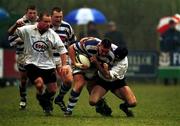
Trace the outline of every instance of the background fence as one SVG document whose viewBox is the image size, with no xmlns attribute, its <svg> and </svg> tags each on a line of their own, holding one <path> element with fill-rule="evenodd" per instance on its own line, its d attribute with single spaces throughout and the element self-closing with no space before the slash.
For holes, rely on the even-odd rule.
<svg viewBox="0 0 180 126">
<path fill-rule="evenodd" d="M 129 68 L 128 69 L 127 74 L 128 78 L 136 79 L 151 80 L 155 80 L 159 78 L 163 79 L 164 78 L 180 78 L 180 52 L 174 52 L 170 54 L 172 56 L 168 59 L 170 60 L 164 60 L 164 64 L 166 65 L 159 65 L 159 59 L 160 61 L 159 55 L 157 52 L 153 51 L 130 51 L 128 55 Z M 15 50 L 9 49 L 0 49 L 0 80 L 3 80 L 4 82 L 8 81 L 12 81 L 16 80 L 19 76 L 18 74 L 18 70 L 16 64 L 16 57 Z M 6 84 L 4 83 L 0 83 L 1 84 Z"/>
</svg>

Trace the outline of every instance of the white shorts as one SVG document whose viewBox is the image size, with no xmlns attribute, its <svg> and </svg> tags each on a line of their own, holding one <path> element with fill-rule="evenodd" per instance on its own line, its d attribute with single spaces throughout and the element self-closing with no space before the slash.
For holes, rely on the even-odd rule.
<svg viewBox="0 0 180 126">
<path fill-rule="evenodd" d="M 26 71 L 25 66 L 25 55 L 23 54 L 17 54 L 16 57 L 17 67 L 19 71 Z"/>
</svg>

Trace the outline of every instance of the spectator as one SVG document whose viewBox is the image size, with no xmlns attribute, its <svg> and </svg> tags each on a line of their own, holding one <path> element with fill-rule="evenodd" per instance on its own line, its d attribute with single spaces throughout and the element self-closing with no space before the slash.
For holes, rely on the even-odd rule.
<svg viewBox="0 0 180 126">
<path fill-rule="evenodd" d="M 110 39 L 115 45 L 123 47 L 126 47 L 126 44 L 120 31 L 117 30 L 117 27 L 115 22 L 111 21 L 108 23 L 108 27 L 107 25 L 108 29 L 107 27 L 108 31 L 104 34 L 104 38 Z"/>
<path fill-rule="evenodd" d="M 163 52 L 171 52 L 176 50 L 174 49 L 178 49 L 175 47 L 179 44 L 177 43 L 180 43 L 180 32 L 175 29 L 175 27 L 176 23 L 172 20 L 170 20 L 169 23 L 169 29 L 163 33 L 160 37 L 160 50 Z"/>
<path fill-rule="evenodd" d="M 160 52 L 161 50 L 160 59 L 160 65 L 166 66 L 170 65 L 170 54 L 173 52 L 178 51 L 180 43 L 180 32 L 176 30 L 175 25 L 177 24 L 173 21 L 175 20 L 170 20 L 169 23 L 169 29 L 162 34 L 161 33 L 160 40 Z M 169 79 L 167 76 L 165 79 L 164 77 L 164 84 L 167 85 L 168 85 L 170 80 Z M 177 78 L 173 78 L 174 84 L 177 84 L 178 80 Z M 164 61 L 166 62 L 161 62 Z"/>
<path fill-rule="evenodd" d="M 98 29 L 97 31 L 96 23 L 92 21 L 89 21 L 87 25 L 87 31 L 80 32 L 79 37 L 79 39 L 86 37 L 95 37 L 100 38 L 100 35 Z M 86 32 L 86 33 L 85 34 L 85 32 Z"/>
</svg>

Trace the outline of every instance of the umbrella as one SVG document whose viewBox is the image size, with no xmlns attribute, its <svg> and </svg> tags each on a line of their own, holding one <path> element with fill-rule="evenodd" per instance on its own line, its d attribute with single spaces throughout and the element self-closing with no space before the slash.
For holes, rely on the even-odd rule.
<svg viewBox="0 0 180 126">
<path fill-rule="evenodd" d="M 179 32 L 180 30 L 180 14 L 179 14 L 174 15 L 176 16 L 178 21 L 175 27 Z"/>
<path fill-rule="evenodd" d="M 70 23 L 70 24 L 85 25 L 90 21 L 92 21 L 97 24 L 102 24 L 106 23 L 106 19 L 103 13 L 96 9 L 92 8 L 78 8 L 80 9 L 76 9 L 68 13 L 67 16 L 65 16 L 64 20 Z"/>
<path fill-rule="evenodd" d="M 172 20 L 176 23 L 176 24 L 180 22 L 180 15 L 178 14 L 173 15 L 175 16 L 168 16 L 161 18 L 158 24 L 157 28 L 157 32 L 159 32 L 161 34 L 168 30 L 169 28 L 169 21 Z"/>
<path fill-rule="evenodd" d="M 180 31 L 180 23 L 178 23 L 175 27 L 177 31 Z"/>
<path fill-rule="evenodd" d="M 0 9 L 0 20 L 1 20 L 5 19 L 9 17 L 9 13 L 5 10 L 1 8 Z"/>
</svg>

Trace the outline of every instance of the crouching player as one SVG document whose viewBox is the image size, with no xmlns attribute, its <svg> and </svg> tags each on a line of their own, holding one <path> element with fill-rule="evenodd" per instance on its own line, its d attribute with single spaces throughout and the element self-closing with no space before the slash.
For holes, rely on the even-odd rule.
<svg viewBox="0 0 180 126">
<path fill-rule="evenodd" d="M 89 100 L 90 105 L 95 106 L 98 102 L 109 90 L 119 98 L 123 100 L 125 102 L 121 104 L 120 104 L 119 108 L 128 116 L 126 117 L 133 117 L 134 115 L 132 111 L 128 108 L 135 107 L 137 103 L 136 98 L 133 93 L 129 86 L 126 83 L 125 78 L 125 74 L 128 68 L 128 57 L 127 59 L 128 50 L 125 48 L 123 48 L 117 47 L 114 52 L 115 58 L 115 60 L 112 67 L 105 63 L 102 66 L 101 63 L 95 58 L 97 57 L 93 57 L 92 56 L 91 61 L 95 63 L 97 68 L 99 69 L 98 74 L 98 75 L 95 80 L 96 80 L 95 84 L 92 89 L 91 92 Z"/>
<path fill-rule="evenodd" d="M 67 104 L 67 109 L 64 114 L 66 116 L 71 116 L 72 114 L 72 112 L 80 96 L 81 92 L 87 81 L 89 82 L 94 75 L 97 71 L 97 67 L 93 67 L 93 63 L 89 69 L 86 65 L 79 63 L 75 60 L 76 54 L 77 53 L 85 55 L 89 58 L 89 57 L 94 56 L 98 56 L 96 57 L 100 60 L 108 63 L 114 61 L 111 59 L 114 59 L 114 55 L 112 51 L 111 50 L 111 43 L 109 40 L 105 39 L 101 40 L 96 38 L 87 38 L 82 41 L 72 44 L 69 48 L 69 55 L 71 59 L 73 67 L 73 74 L 74 84 L 72 87 L 69 99 L 68 106 Z M 111 110 L 106 104 L 102 104 L 107 108 L 109 109 L 109 115 L 111 114 Z M 104 103 L 106 102 L 102 100 L 102 103 Z"/>
</svg>

